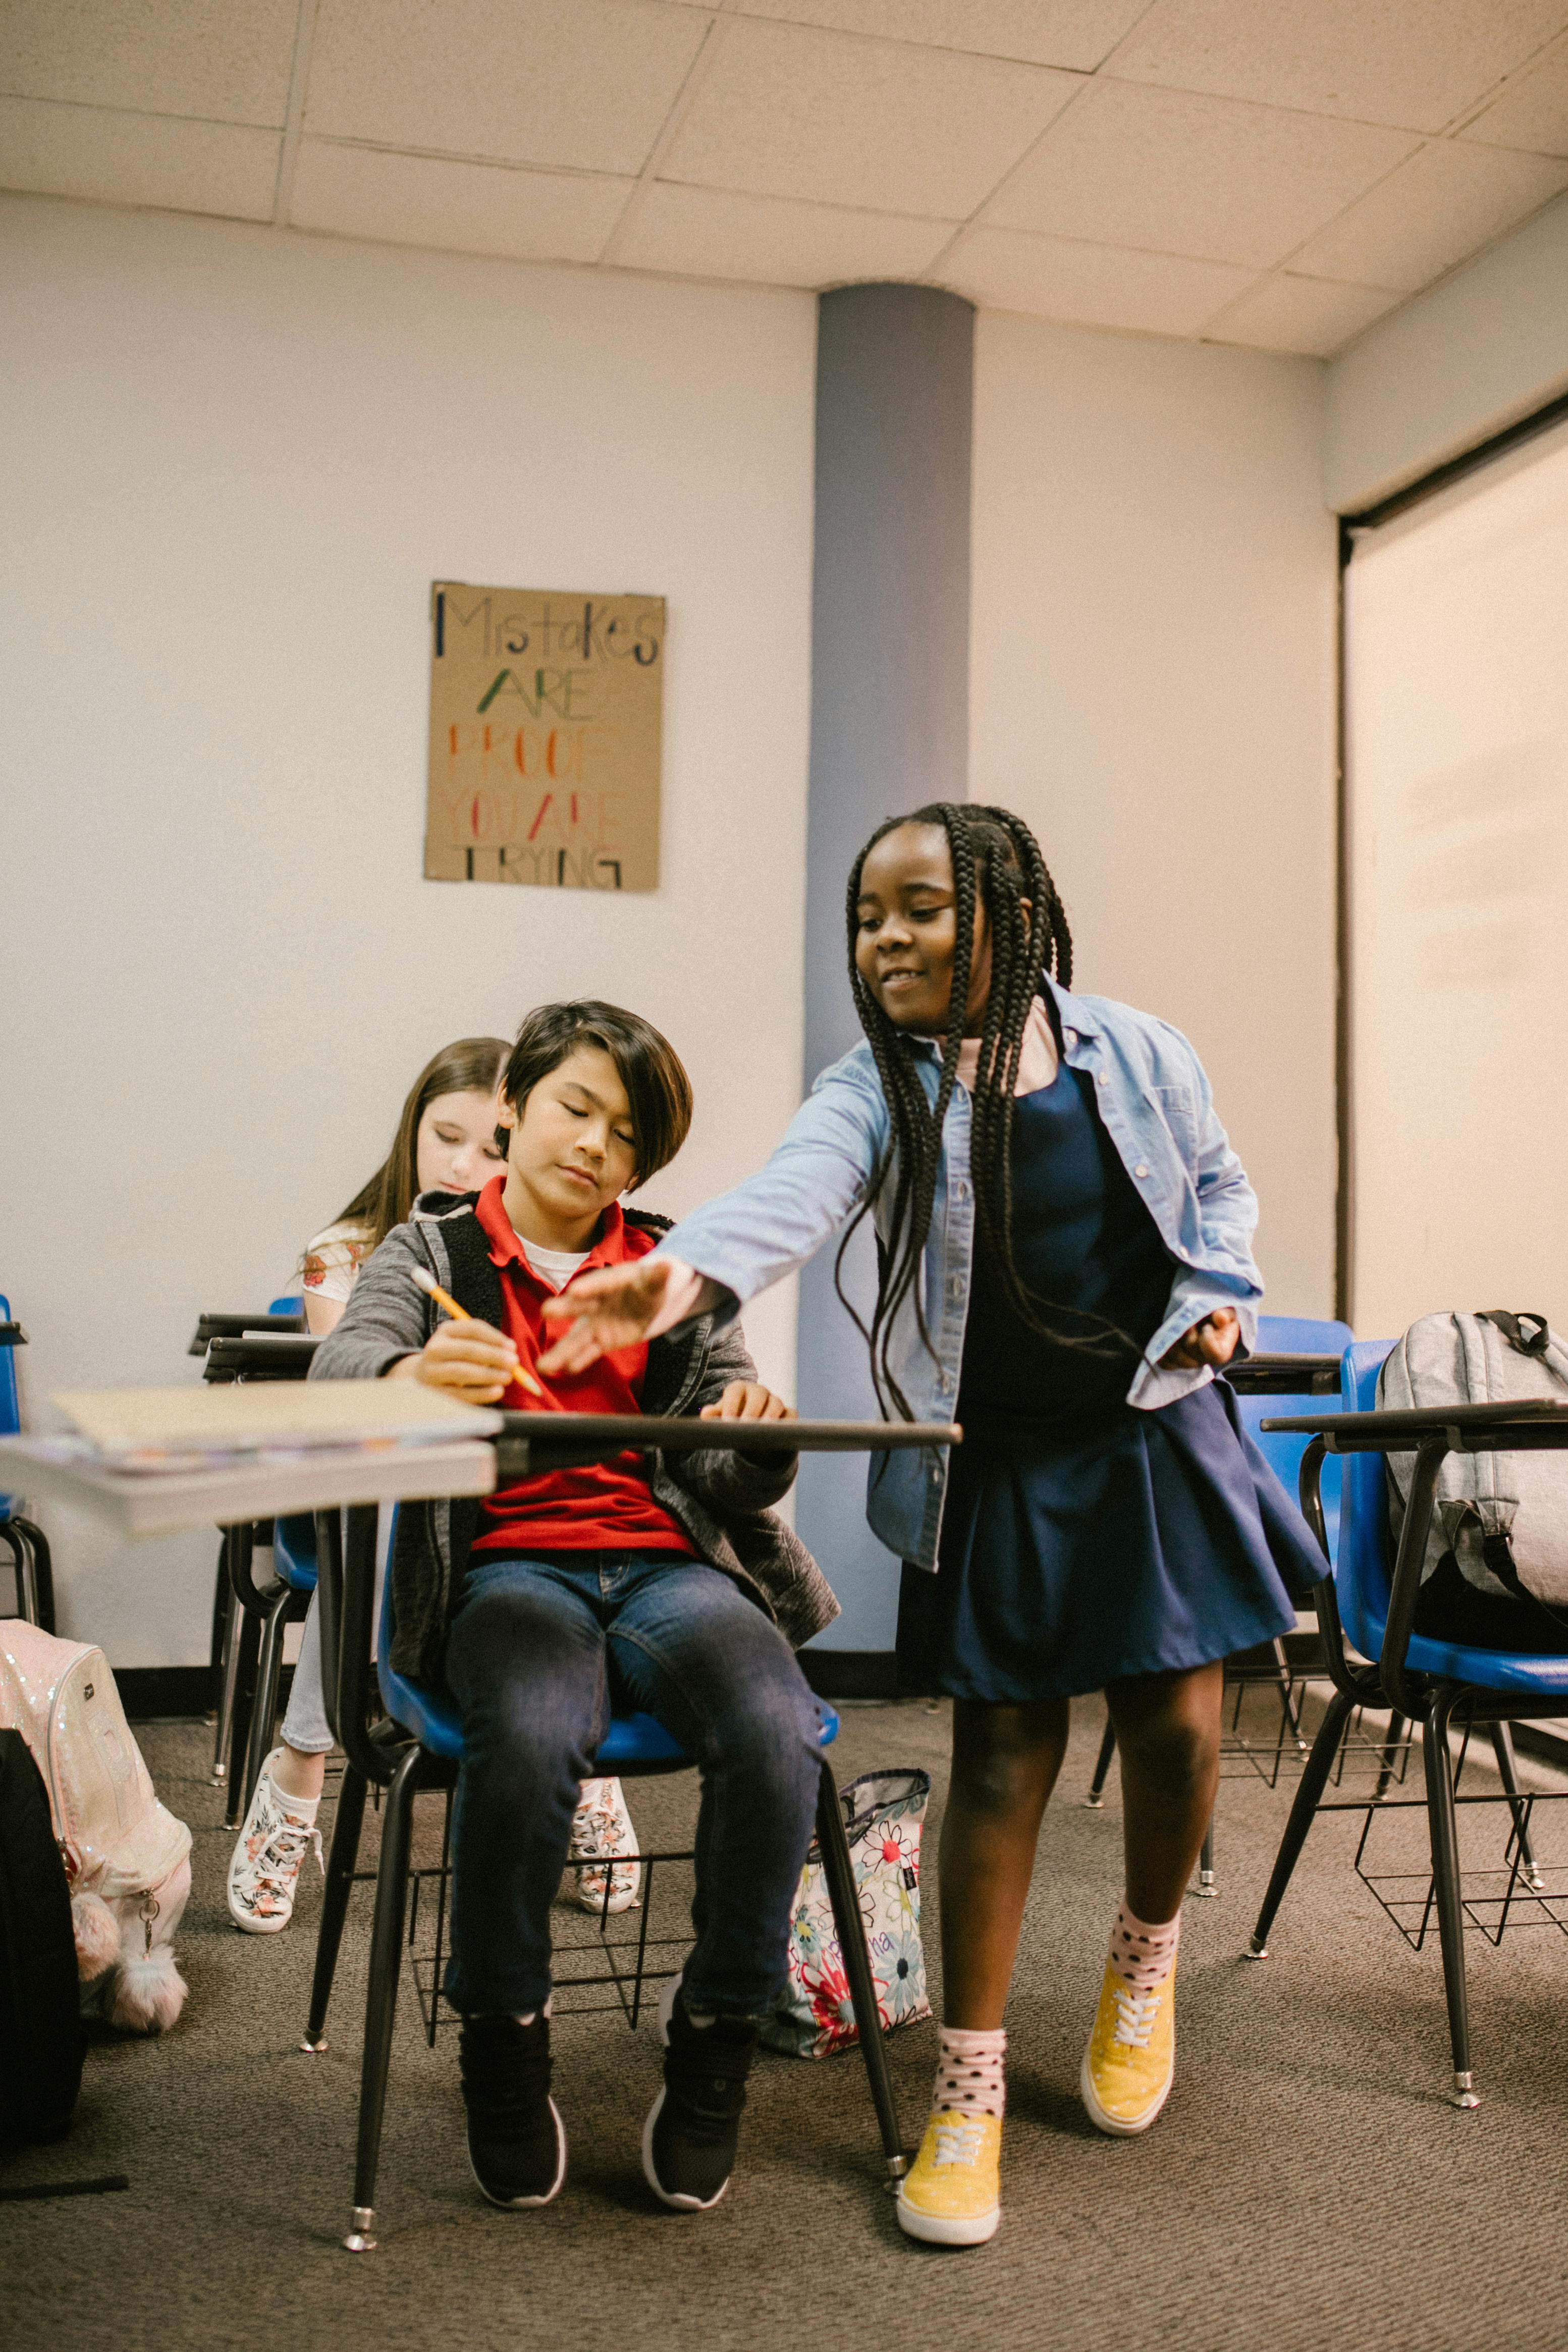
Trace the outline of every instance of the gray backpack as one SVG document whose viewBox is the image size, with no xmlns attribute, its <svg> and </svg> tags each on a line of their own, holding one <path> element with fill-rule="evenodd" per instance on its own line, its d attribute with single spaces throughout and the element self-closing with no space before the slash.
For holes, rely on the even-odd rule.
<svg viewBox="0 0 1568 2352">
<path fill-rule="evenodd" d="M 1568 1623 L 1568 1451 L 1449 1454 L 1441 1465 L 1422 1576 L 1425 1584 L 1450 1553 L 1465 1582 L 1488 1596 L 1533 1600 Z M 1386 1410 L 1500 1402 L 1527 1397 L 1568 1398 L 1568 1351 L 1541 1315 L 1491 1311 L 1427 1315 L 1411 1326 L 1388 1358 L 1378 1379 L 1378 1403 Z M 1390 1520 L 1397 1541 L 1410 1490 L 1415 1455 L 1388 1455 Z"/>
</svg>

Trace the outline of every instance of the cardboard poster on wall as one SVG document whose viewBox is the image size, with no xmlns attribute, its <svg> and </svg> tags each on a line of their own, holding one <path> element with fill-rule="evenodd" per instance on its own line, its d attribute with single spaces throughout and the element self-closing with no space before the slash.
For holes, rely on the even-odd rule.
<svg viewBox="0 0 1568 2352">
<path fill-rule="evenodd" d="M 424 873 L 428 879 L 632 891 L 657 887 L 665 610 L 664 598 L 494 588 L 446 582 L 433 583 L 430 745 Z"/>
</svg>

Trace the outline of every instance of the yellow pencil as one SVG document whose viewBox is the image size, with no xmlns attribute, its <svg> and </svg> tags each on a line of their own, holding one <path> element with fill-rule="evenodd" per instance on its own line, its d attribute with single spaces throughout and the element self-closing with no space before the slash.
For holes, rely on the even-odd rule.
<svg viewBox="0 0 1568 2352">
<path fill-rule="evenodd" d="M 476 1320 L 422 1267 L 410 1268 L 413 1280 L 416 1286 L 454 1320 Z M 549 1402 L 546 1391 L 519 1359 L 515 1376 L 519 1385 L 527 1391 L 545 1402 Z"/>
</svg>

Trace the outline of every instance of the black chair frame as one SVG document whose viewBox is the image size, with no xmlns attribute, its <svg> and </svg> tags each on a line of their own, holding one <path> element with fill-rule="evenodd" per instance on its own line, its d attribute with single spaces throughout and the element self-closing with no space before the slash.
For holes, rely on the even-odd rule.
<svg viewBox="0 0 1568 2352">
<path fill-rule="evenodd" d="M 1457 1807 L 1463 1803 L 1506 1803 L 1512 1822 L 1510 1849 L 1515 1871 L 1528 1879 L 1538 1874 L 1528 1834 L 1534 1799 L 1520 1790 L 1509 1723 L 1561 1715 L 1563 1698 L 1462 1683 L 1410 1670 L 1406 1664 L 1439 1471 L 1449 1451 L 1523 1450 L 1568 1445 L 1568 1423 L 1500 1423 L 1497 1407 L 1458 1408 L 1440 1423 L 1417 1413 L 1347 1415 L 1331 1429 L 1306 1419 L 1281 1420 L 1281 1427 L 1314 1431 L 1299 1472 L 1301 1506 L 1327 1559 L 1328 1549 L 1321 1495 L 1321 1468 L 1327 1451 L 1415 1452 L 1411 1488 L 1397 1546 L 1381 1655 L 1375 1664 L 1357 1662 L 1346 1643 L 1332 1573 L 1316 1587 L 1314 1600 L 1333 1693 L 1301 1776 L 1246 1958 L 1266 1959 L 1269 1935 L 1312 1822 L 1319 1811 L 1357 1811 L 1393 1803 L 1425 1804 L 1428 1818 L 1432 1871 L 1452 2056 L 1451 2104 L 1466 2111 L 1479 2105 L 1471 2060 L 1464 1942 L 1465 1912 L 1458 1841 Z M 1345 1728 L 1355 1708 L 1390 1711 L 1385 1771 L 1375 1798 L 1325 1800 L 1325 1790 Z M 1457 1717 L 1463 1727 L 1485 1726 L 1490 1733 L 1502 1788 L 1501 1796 L 1457 1797 L 1449 1734 Z M 1392 1801 L 1385 1797 L 1390 1761 L 1408 1721 L 1421 1724 L 1425 1796 Z"/>
<path fill-rule="evenodd" d="M 227 1784 L 225 1827 L 236 1828 L 248 1809 L 275 1728 L 281 1681 L 283 1631 L 306 1614 L 309 1601 L 280 1580 L 265 1591 L 255 1585 L 251 1571 L 253 1549 L 272 1540 L 270 1521 L 222 1529 L 214 1587 L 211 1654 L 215 1701 L 212 1785 Z M 302 1316 L 203 1314 L 189 1352 L 205 1355 L 204 1383 L 305 1379 L 319 1339 L 304 1332 Z"/>
<path fill-rule="evenodd" d="M 25 1517 L 15 1515 L 0 1520 L 0 1536 L 11 1556 L 16 1589 L 16 1615 L 51 1634 L 57 1630 L 50 1549 L 43 1531 Z M 0 1319 L 0 1349 L 27 1345 L 27 1336 L 19 1320 Z"/>
<path fill-rule="evenodd" d="M 327 2018 L 357 1858 L 367 1791 L 384 1791 L 381 1849 L 376 1876 L 361 2084 L 351 2226 L 342 2243 L 353 2253 L 374 2249 L 374 2206 L 409 1888 L 414 1798 L 426 1790 L 451 1790 L 458 1774 L 455 1761 L 431 1754 L 400 1725 L 376 1715 L 371 1661 L 378 1510 L 371 1506 L 317 1515 L 319 1601 L 324 1673 L 334 1734 L 347 1759 L 329 1847 L 308 2019 L 300 2049 L 312 2053 L 325 2050 Z M 817 1833 L 881 2140 L 887 2186 L 894 2189 L 907 2168 L 841 1808 L 829 1752 L 824 1755 L 817 1815 Z M 634 1777 L 694 1769 L 684 1760 L 645 1767 Z"/>
<path fill-rule="evenodd" d="M 35 1523 L 16 1514 L 0 1520 L 0 1540 L 10 1553 L 15 1580 L 16 1615 L 51 1634 L 57 1630 L 51 1555 L 47 1538 Z"/>
</svg>

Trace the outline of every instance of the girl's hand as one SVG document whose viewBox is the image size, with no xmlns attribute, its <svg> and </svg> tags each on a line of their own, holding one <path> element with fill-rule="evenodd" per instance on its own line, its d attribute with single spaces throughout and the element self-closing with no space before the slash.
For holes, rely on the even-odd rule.
<svg viewBox="0 0 1568 2352">
<path fill-rule="evenodd" d="M 795 1412 L 781 1399 L 759 1383 L 737 1381 L 728 1385 L 718 1401 L 703 1408 L 699 1417 L 706 1419 L 763 1421 L 774 1422 L 797 1418 Z"/>
<path fill-rule="evenodd" d="M 580 1373 L 606 1353 L 641 1342 L 663 1304 L 671 1269 L 668 1262 L 652 1256 L 632 1265 L 600 1267 L 579 1276 L 565 1293 L 544 1301 L 543 1316 L 555 1335 L 553 1346 L 538 1361 L 540 1376 Z"/>
<path fill-rule="evenodd" d="M 1207 1365 L 1218 1369 L 1229 1362 L 1240 1339 L 1239 1318 L 1236 1310 L 1228 1307 L 1217 1308 L 1186 1333 L 1167 1352 L 1161 1363 L 1166 1368 L 1196 1369 Z"/>
<path fill-rule="evenodd" d="M 482 1406 L 498 1402 L 514 1378 L 518 1360 L 514 1342 L 494 1328 L 479 1320 L 442 1321 L 420 1353 L 402 1358 L 392 1367 L 389 1377 L 413 1378 L 458 1395 L 465 1402 Z"/>
</svg>

